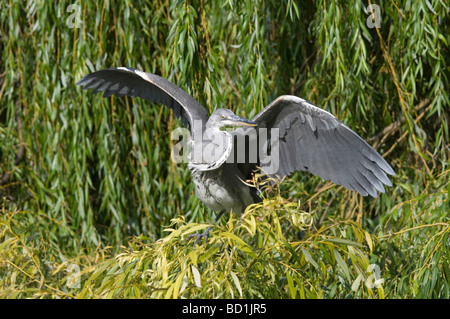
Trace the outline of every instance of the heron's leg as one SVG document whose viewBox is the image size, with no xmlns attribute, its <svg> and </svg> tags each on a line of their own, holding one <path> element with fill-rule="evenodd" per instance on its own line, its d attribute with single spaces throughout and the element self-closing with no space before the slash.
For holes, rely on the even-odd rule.
<svg viewBox="0 0 450 319">
<path fill-rule="evenodd" d="M 244 214 L 241 214 L 241 218 L 240 219 L 236 224 L 234 229 L 233 232 L 235 232 L 242 222 L 243 220 Z"/>
<path fill-rule="evenodd" d="M 203 238 L 206 244 L 208 237 L 209 233 L 214 226 L 217 221 L 218 221 L 225 211 L 226 210 L 221 210 L 216 217 L 213 222 L 203 233 L 190 235 L 188 238 L 188 242 L 191 238 L 196 238 L 195 243 L 194 241 L 194 246 L 197 245 L 197 244 L 201 238 Z"/>
</svg>

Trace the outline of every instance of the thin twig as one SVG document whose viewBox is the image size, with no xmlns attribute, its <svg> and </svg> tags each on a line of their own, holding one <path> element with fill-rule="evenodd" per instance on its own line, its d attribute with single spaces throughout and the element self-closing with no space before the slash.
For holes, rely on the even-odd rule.
<svg viewBox="0 0 450 319">
<path fill-rule="evenodd" d="M 429 224 L 416 226 L 411 228 L 406 229 L 390 234 L 383 235 L 378 237 L 379 239 L 390 238 L 393 236 L 395 236 L 403 234 L 403 233 L 419 229 L 427 227 L 431 227 L 442 226 L 449 227 L 449 224 L 447 223 L 439 222 L 437 223 Z"/>
<path fill-rule="evenodd" d="M 386 139 L 400 129 L 401 126 L 405 121 L 406 120 L 404 116 L 401 116 L 398 120 L 392 123 L 386 127 L 380 132 L 374 136 L 368 139 L 368 142 L 376 149 L 378 145 L 383 144 Z M 431 101 L 429 98 L 427 98 L 421 101 L 413 108 L 413 112 L 418 112 L 428 105 Z"/>
<path fill-rule="evenodd" d="M 6 72 L 2 72 L 4 73 L 0 74 L 0 102 L 2 98 L 6 87 L 6 82 L 8 82 L 4 80 L 4 77 Z"/>
<path fill-rule="evenodd" d="M 399 143 L 407 136 L 408 132 L 407 130 L 406 132 L 404 132 L 400 138 L 396 140 L 396 141 L 387 152 L 386 152 L 382 155 L 385 157 L 392 152 Z M 430 105 L 414 120 L 414 124 L 417 124 L 423 117 L 428 111 L 430 109 L 431 105 Z"/>
</svg>

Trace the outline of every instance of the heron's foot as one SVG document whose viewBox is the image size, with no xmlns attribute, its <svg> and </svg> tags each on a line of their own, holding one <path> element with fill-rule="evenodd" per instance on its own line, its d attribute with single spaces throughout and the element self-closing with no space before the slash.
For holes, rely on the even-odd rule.
<svg viewBox="0 0 450 319">
<path fill-rule="evenodd" d="M 194 244 L 195 247 L 202 238 L 203 238 L 206 245 L 208 239 L 209 233 L 213 227 L 214 226 L 210 226 L 202 233 L 190 235 L 188 238 L 188 241 L 192 239 L 192 238 L 196 238 Z"/>
</svg>

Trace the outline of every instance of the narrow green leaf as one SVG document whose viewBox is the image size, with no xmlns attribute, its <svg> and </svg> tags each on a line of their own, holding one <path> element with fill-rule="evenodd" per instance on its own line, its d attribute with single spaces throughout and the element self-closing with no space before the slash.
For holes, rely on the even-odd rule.
<svg viewBox="0 0 450 319">
<path fill-rule="evenodd" d="M 242 297 L 242 289 L 238 278 L 233 271 L 230 271 L 230 273 L 235 285 L 238 290 L 240 296 Z"/>
<path fill-rule="evenodd" d="M 336 261 L 340 268 L 344 273 L 349 282 L 350 282 L 351 278 L 350 277 L 350 273 L 347 265 L 341 256 L 337 249 L 335 249 L 334 252 L 334 254 Z"/>
<path fill-rule="evenodd" d="M 202 287 L 201 284 L 201 276 L 197 268 L 193 265 L 192 264 L 191 268 L 194 280 L 195 285 L 200 288 Z"/>
<path fill-rule="evenodd" d="M 316 269 L 320 271 L 320 269 L 318 265 L 314 259 L 313 259 L 311 255 L 307 250 L 302 247 L 300 247 L 307 261 L 311 263 Z"/>
</svg>

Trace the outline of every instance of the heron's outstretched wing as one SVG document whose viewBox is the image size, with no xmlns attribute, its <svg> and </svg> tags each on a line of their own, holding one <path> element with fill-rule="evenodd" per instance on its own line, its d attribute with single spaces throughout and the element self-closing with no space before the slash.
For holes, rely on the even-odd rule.
<svg viewBox="0 0 450 319">
<path fill-rule="evenodd" d="M 258 114 L 252 120 L 258 123 L 258 128 L 279 128 L 279 167 L 276 175 L 283 176 L 288 175 L 297 170 L 308 171 L 334 183 L 356 191 L 364 196 L 370 195 L 376 197 L 376 190 L 384 192 L 383 184 L 388 186 L 392 185 L 386 174 L 395 175 L 393 170 L 380 154 L 376 151 L 354 132 L 331 114 L 304 100 L 295 96 L 284 95 L 279 97 Z"/>
<path fill-rule="evenodd" d="M 200 120 L 203 126 L 209 117 L 207 111 L 201 104 L 179 87 L 167 80 L 157 75 L 143 72 L 136 69 L 125 67 L 118 67 L 101 70 L 87 75 L 80 80 L 76 85 L 81 85 L 85 89 L 94 89 L 92 93 L 104 92 L 102 97 L 108 97 L 112 95 L 119 97 L 123 96 L 138 97 L 157 103 L 161 103 L 174 110 L 176 116 L 181 117 L 185 126 L 190 125 L 191 131 L 195 120 Z"/>
</svg>

